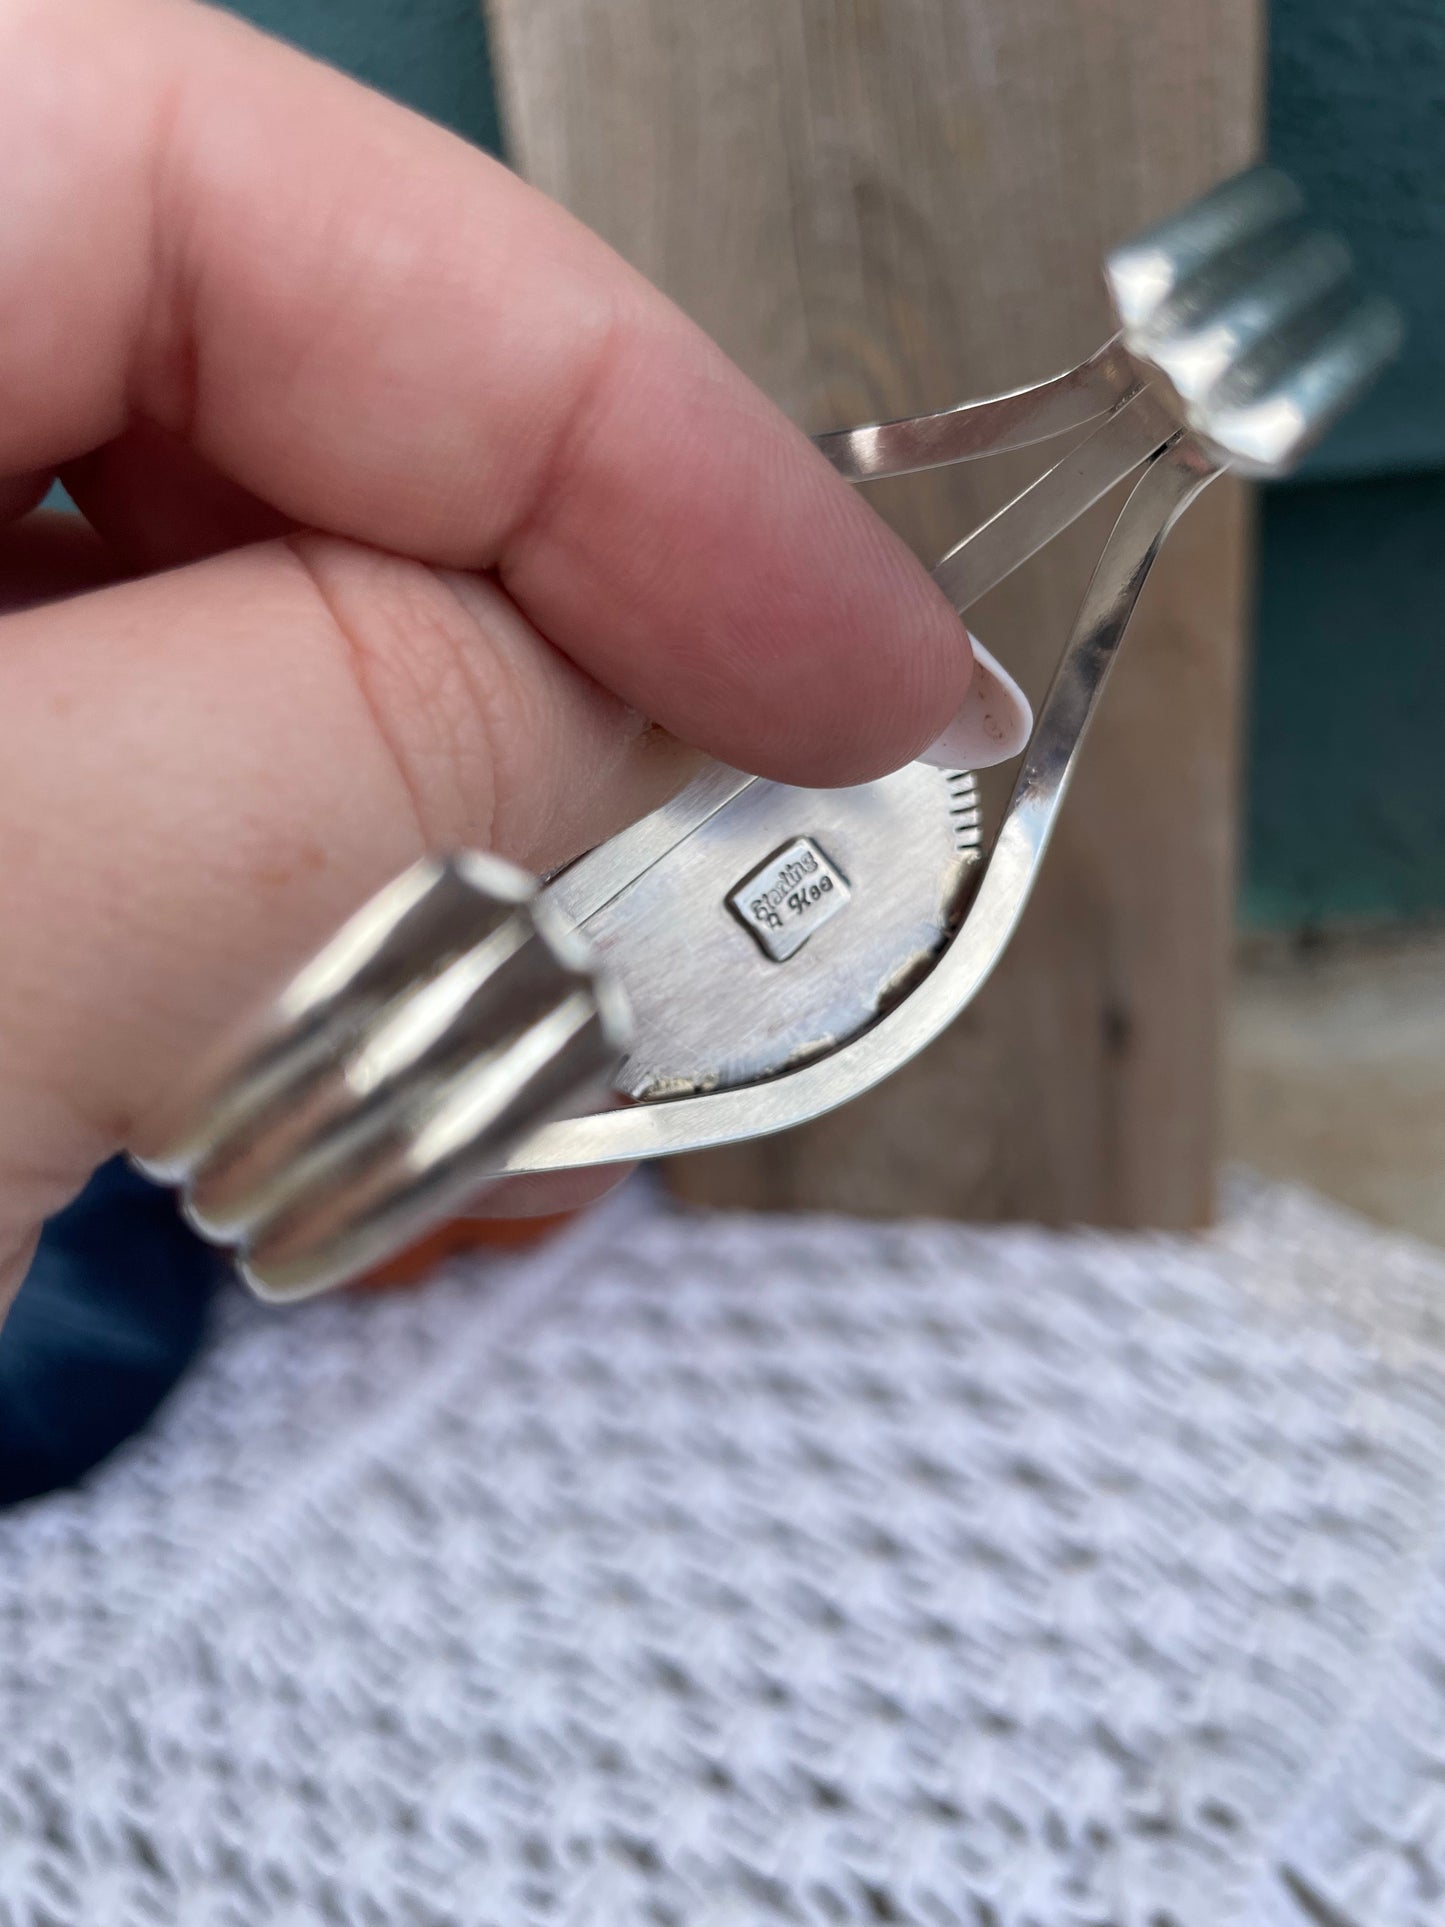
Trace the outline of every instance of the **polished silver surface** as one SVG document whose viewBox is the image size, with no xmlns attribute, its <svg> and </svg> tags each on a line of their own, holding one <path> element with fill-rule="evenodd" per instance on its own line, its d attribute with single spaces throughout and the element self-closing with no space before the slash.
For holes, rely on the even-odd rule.
<svg viewBox="0 0 1445 1927">
<path fill-rule="evenodd" d="M 1191 284 L 1215 271 L 1219 263 L 1236 260 L 1304 214 L 1304 197 L 1294 182 L 1276 168 L 1256 167 L 1234 176 L 1113 251 L 1105 262 L 1105 276 L 1121 327 L 1132 332 L 1144 328 Z"/>
<path fill-rule="evenodd" d="M 1236 177 L 1109 254 L 1103 272 L 1120 331 L 1077 366 L 1031 387 L 920 416 L 823 435 L 817 444 L 843 475 L 856 482 L 897 475 L 1031 445 L 1119 410 L 1150 383 L 1157 387 L 1174 426 L 1188 425 L 1222 460 L 1251 474 L 1276 475 L 1290 468 L 1375 379 L 1399 346 L 1402 322 L 1390 302 L 1361 289 L 1344 242 L 1306 222 L 1303 198 L 1290 179 L 1263 166 Z"/>
<path fill-rule="evenodd" d="M 199 1228 L 240 1246 L 251 1281 L 268 1296 L 297 1295 L 356 1272 L 472 1198 L 481 1179 L 679 1153 L 782 1129 L 846 1103 L 921 1051 L 970 1001 L 996 964 L 1027 901 L 1088 725 L 1148 569 L 1174 519 L 1223 466 L 1272 475 L 1294 464 L 1379 371 L 1400 337 L 1393 309 L 1358 289 L 1344 247 L 1304 225 L 1298 194 L 1281 175 L 1257 169 L 1111 254 L 1105 273 L 1121 332 L 1075 368 L 1024 391 L 821 438 L 821 449 L 848 478 L 862 481 L 986 455 L 1098 424 L 1035 482 L 942 558 L 934 577 L 961 612 L 1118 484 L 1142 468 L 1100 557 L 986 862 L 972 777 L 916 764 L 873 785 L 837 792 L 795 790 L 712 764 L 674 801 L 556 875 L 534 905 L 530 881 L 508 867 L 471 855 L 417 867 L 366 908 L 285 992 L 246 1046 L 196 1095 L 152 1169 L 182 1185 Z M 633 1042 L 615 1083 L 630 1105 L 559 1116 L 619 1053 L 621 995 L 636 1013 Z M 579 947 L 584 928 L 603 975 Z"/>
<path fill-rule="evenodd" d="M 1251 475 L 1278 475 L 1293 466 L 1373 381 L 1399 347 L 1403 324 L 1390 302 L 1361 289 L 1345 243 L 1305 222 L 1301 197 L 1289 179 L 1263 167 L 1229 182 L 1111 254 L 1104 271 L 1126 347 L 1140 369 L 1160 380 L 1179 419 L 1223 461 Z"/>
<path fill-rule="evenodd" d="M 894 1006 L 843 1047 L 762 1083 L 554 1121 L 518 1145 L 506 1161 L 506 1173 L 536 1172 L 680 1153 L 787 1128 L 831 1110 L 889 1076 L 927 1045 L 965 1007 L 988 977 L 1016 927 L 1047 844 L 1087 727 L 1140 589 L 1169 526 L 1219 469 L 1189 437 L 1180 434 L 1148 467 L 1132 492 L 1100 559 L 1027 751 L 999 834 L 962 923 L 933 966 Z"/>
<path fill-rule="evenodd" d="M 1029 387 L 925 415 L 825 434 L 816 438 L 817 446 L 847 480 L 864 481 L 910 473 L 1039 443 L 1111 412 L 1137 394 L 1145 379 L 1117 336 L 1073 369 Z"/>
<path fill-rule="evenodd" d="M 759 779 L 716 762 L 708 766 L 675 798 L 589 852 L 550 879 L 546 889 L 547 901 L 574 927 L 580 927 L 645 872 Z"/>
<path fill-rule="evenodd" d="M 1080 366 L 1035 388 L 944 412 L 825 437 L 821 446 L 842 473 L 861 480 L 1020 446 L 1104 415 L 1106 419 L 1035 482 L 943 558 L 934 578 L 962 612 L 1128 475 L 1147 463 L 1103 553 L 972 904 L 930 971 L 920 967 L 906 995 L 866 1028 L 801 1065 L 747 1087 L 684 1096 L 662 1081 L 648 1093 L 668 1100 L 614 1115 L 558 1121 L 513 1155 L 508 1169 L 534 1169 L 679 1151 L 786 1127 L 842 1103 L 905 1062 L 966 1005 L 992 968 L 1028 897 L 1081 737 L 1143 579 L 1169 526 L 1198 489 L 1224 465 L 1277 474 L 1297 460 L 1373 377 L 1393 350 L 1399 326 L 1387 304 L 1359 295 L 1342 245 L 1303 226 L 1299 194 L 1282 175 L 1260 169 L 1225 185 L 1111 256 L 1105 272 L 1122 331 Z M 614 959 L 634 996 L 646 985 L 650 966 L 629 955 Z M 821 1017 L 794 1032 L 836 1033 Z M 742 1032 L 753 1020 L 745 999 L 734 1018 Z M 747 792 L 765 809 L 769 785 Z"/>
<path fill-rule="evenodd" d="M 981 835 L 976 786 L 970 775 L 915 763 L 871 785 L 818 791 L 757 781 L 701 824 L 588 918 L 584 931 L 599 961 L 626 989 L 634 1040 L 616 1082 L 626 1096 L 646 1100 L 752 1085 L 844 1045 L 874 1023 L 932 964 L 959 920 L 979 859 Z M 837 882 L 792 916 L 786 900 L 828 874 Z M 763 920 L 777 892 L 775 932 Z M 806 869 L 808 845 L 818 869 Z"/>
<path fill-rule="evenodd" d="M 511 1141 L 616 1068 L 624 1041 L 625 1013 L 615 988 L 599 984 L 582 940 L 536 900 L 533 880 L 498 859 L 467 853 L 417 864 L 371 900 L 222 1055 L 181 1108 L 168 1141 L 144 1163 L 149 1172 L 181 1187 L 187 1217 L 204 1236 L 234 1248 L 244 1276 L 263 1297 L 305 1296 L 381 1262 L 434 1222 L 473 1198 Z"/>
<path fill-rule="evenodd" d="M 1038 552 L 1096 502 L 1148 460 L 1178 429 L 1179 424 L 1152 390 L 1141 391 L 1034 482 L 946 554 L 932 571 L 935 580 L 957 610 L 964 612 Z"/>
</svg>

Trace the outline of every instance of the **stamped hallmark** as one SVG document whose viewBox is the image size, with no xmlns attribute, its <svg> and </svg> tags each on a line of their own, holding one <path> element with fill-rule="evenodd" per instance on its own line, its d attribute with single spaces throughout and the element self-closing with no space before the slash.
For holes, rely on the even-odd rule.
<svg viewBox="0 0 1445 1927">
<path fill-rule="evenodd" d="M 777 962 L 792 957 L 812 935 L 845 907 L 851 894 L 845 879 L 814 841 L 800 836 L 782 847 L 736 885 L 726 898 L 727 906 L 751 933 L 767 956 Z"/>
</svg>

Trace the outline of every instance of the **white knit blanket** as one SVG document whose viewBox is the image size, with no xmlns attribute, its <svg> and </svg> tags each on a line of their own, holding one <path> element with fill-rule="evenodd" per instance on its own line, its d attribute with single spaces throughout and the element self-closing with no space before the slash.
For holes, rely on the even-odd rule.
<svg viewBox="0 0 1445 1927">
<path fill-rule="evenodd" d="M 853 1927 L 1422 1927 L 1445 1919 L 1445 1261 L 1298 1195 L 1246 1185 L 1206 1241 L 682 1214 L 641 1186 L 526 1259 L 455 1265 L 420 1292 L 336 1298 L 282 1314 L 230 1301 L 215 1345 L 149 1434 L 82 1490 L 0 1516 L 0 1922 L 6 1927 Z"/>
</svg>

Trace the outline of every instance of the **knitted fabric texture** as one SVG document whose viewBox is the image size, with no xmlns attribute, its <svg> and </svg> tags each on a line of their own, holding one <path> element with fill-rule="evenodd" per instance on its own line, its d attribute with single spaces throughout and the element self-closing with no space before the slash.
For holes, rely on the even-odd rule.
<svg viewBox="0 0 1445 1927">
<path fill-rule="evenodd" d="M 1445 1916 L 1445 1262 L 1299 1195 L 1246 1186 L 1206 1240 L 685 1214 L 638 1186 L 537 1255 L 455 1265 L 418 1292 L 325 1300 L 285 1314 L 231 1301 L 213 1348 L 150 1433 L 80 1490 L 0 1515 L 0 1922 L 5 1927 L 643 1927 L 1422 1927 Z"/>
</svg>

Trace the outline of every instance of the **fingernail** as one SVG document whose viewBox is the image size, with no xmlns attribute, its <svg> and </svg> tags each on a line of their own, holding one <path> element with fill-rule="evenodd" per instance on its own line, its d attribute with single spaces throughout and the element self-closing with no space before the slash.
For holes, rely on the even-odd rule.
<svg viewBox="0 0 1445 1927">
<path fill-rule="evenodd" d="M 1031 706 L 1019 686 L 991 654 L 969 634 L 976 666 L 963 705 L 945 730 L 918 760 L 947 769 L 980 770 L 1006 761 L 1022 752 L 1034 726 Z"/>
</svg>

